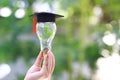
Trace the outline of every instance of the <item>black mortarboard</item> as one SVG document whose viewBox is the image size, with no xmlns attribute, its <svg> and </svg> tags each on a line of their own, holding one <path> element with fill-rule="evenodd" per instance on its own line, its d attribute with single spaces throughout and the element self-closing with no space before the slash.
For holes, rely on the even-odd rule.
<svg viewBox="0 0 120 80">
<path fill-rule="evenodd" d="M 41 12 L 39 13 L 35 13 L 31 16 L 33 16 L 33 23 L 32 27 L 33 33 L 36 33 L 36 23 L 39 22 L 55 22 L 56 18 L 63 17 L 64 17 L 64 16 L 52 13 L 46 12 Z"/>
</svg>

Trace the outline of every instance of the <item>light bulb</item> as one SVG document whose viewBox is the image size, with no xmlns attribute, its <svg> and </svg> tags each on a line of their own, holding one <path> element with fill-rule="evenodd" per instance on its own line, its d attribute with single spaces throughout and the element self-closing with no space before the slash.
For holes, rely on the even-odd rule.
<svg viewBox="0 0 120 80">
<path fill-rule="evenodd" d="M 41 50 L 44 56 L 44 52 L 46 54 L 48 50 L 51 50 L 51 44 L 56 32 L 56 23 L 55 25 L 56 18 L 59 18 L 64 16 L 60 15 L 48 12 L 41 12 L 39 13 L 35 13 L 32 15 L 30 16 L 33 16 L 33 22 L 32 27 L 33 33 L 36 33 L 40 41 L 41 49 Z"/>
<path fill-rule="evenodd" d="M 36 25 L 36 29 L 37 35 L 40 41 L 41 49 L 42 52 L 44 49 L 48 49 L 51 50 L 51 44 L 56 32 L 56 24 L 53 22 L 38 22 Z"/>
</svg>

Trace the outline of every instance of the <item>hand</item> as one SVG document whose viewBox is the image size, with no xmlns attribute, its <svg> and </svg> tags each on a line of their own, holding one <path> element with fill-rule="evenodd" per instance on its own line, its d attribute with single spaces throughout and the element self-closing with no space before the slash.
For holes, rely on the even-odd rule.
<svg viewBox="0 0 120 80">
<path fill-rule="evenodd" d="M 43 55 L 43 54 L 41 51 L 37 58 L 34 64 L 33 65 L 28 71 L 26 75 L 24 80 L 42 80 L 47 79 L 45 80 L 50 80 L 51 77 L 55 66 L 55 59 L 53 54 L 50 50 L 47 52 L 48 53 L 44 55 L 44 59 L 42 67 L 41 66 Z"/>
</svg>

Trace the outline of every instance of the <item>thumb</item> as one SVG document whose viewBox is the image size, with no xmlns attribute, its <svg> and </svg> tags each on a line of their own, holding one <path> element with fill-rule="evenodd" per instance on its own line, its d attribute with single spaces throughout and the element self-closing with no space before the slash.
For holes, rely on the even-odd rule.
<svg viewBox="0 0 120 80">
<path fill-rule="evenodd" d="M 47 65 L 48 67 L 48 60 L 47 53 L 44 57 L 44 59 L 42 67 L 40 72 L 44 75 L 45 78 L 49 77 L 47 76 L 49 75 Z"/>
</svg>

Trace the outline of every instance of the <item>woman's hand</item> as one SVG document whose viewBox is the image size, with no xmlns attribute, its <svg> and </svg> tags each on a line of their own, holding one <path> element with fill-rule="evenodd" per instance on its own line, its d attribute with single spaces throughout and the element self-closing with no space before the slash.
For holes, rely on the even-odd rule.
<svg viewBox="0 0 120 80">
<path fill-rule="evenodd" d="M 41 66 L 43 55 L 43 54 L 41 51 L 37 58 L 34 64 L 33 65 L 28 71 L 26 75 L 24 80 L 45 80 L 43 79 L 47 80 L 51 80 L 50 79 L 54 70 L 55 64 L 55 59 L 53 54 L 50 50 L 47 52 L 48 53 L 44 55 L 44 59 L 42 67 Z"/>
</svg>

